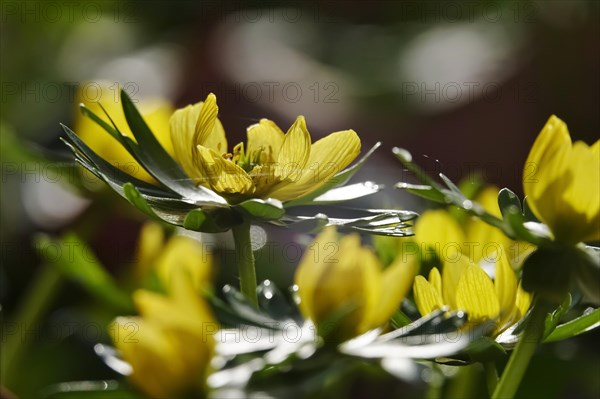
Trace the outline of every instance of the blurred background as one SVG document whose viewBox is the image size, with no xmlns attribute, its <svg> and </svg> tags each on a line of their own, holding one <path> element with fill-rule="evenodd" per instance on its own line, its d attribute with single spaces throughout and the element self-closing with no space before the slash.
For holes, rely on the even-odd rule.
<svg viewBox="0 0 600 399">
<path fill-rule="evenodd" d="M 217 95 L 222 120 L 232 145 L 245 139 L 245 128 L 264 117 L 276 121 L 285 131 L 297 115 L 304 115 L 314 139 L 350 127 L 359 133 L 365 150 L 380 140 L 383 145 L 357 176 L 388 185 L 388 189 L 368 200 L 371 205 L 420 209 L 423 205 L 390 186 L 406 177 L 389 150 L 394 146 L 408 148 L 421 166 L 433 174 L 442 171 L 456 181 L 478 175 L 499 186 L 507 186 L 522 196 L 521 170 L 532 142 L 551 113 L 566 121 L 574 140 L 596 141 L 600 131 L 600 3 L 595 1 L 380 1 L 371 3 L 330 1 L 297 2 L 141 1 L 1 1 L 1 79 L 1 246 L 0 294 L 4 340 L 17 333 L 26 344 L 8 388 L 22 397 L 38 396 L 48 385 L 63 381 L 109 378 L 111 371 L 94 355 L 93 344 L 107 340 L 103 327 L 115 315 L 74 282 L 63 282 L 38 325 L 18 326 L 13 321 L 24 294 L 30 290 L 42 262 L 34 243 L 41 233 L 56 235 L 76 228 L 102 263 L 117 279 L 133 266 L 138 229 L 144 218 L 113 193 L 97 190 L 93 202 L 72 187 L 71 159 L 61 141 L 60 122 L 72 127 L 81 90 L 93 101 L 99 83 L 125 88 L 135 100 L 166 98 L 179 107 L 202 100 L 210 91 Z M 600 356 L 591 346 L 598 333 L 544 347 L 528 373 L 535 382 L 523 386 L 522 397 L 599 397 Z M 265 247 L 257 254 L 259 279 L 268 277 L 282 287 L 290 286 L 301 248 L 263 245 L 272 242 L 303 242 L 289 232 L 257 227 L 254 239 Z M 228 236 L 210 237 L 221 249 L 217 281 L 236 283 L 227 258 Z"/>
</svg>

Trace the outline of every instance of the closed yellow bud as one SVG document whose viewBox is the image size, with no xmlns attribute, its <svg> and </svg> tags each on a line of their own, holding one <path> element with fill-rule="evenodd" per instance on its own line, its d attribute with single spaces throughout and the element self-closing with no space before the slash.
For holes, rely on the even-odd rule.
<svg viewBox="0 0 600 399">
<path fill-rule="evenodd" d="M 385 324 L 397 309 L 410 288 L 415 273 L 416 257 L 405 254 L 399 256 L 391 265 L 384 269 L 381 263 L 370 249 L 361 246 L 360 237 L 354 234 L 346 236 L 338 240 L 335 228 L 329 227 L 318 235 L 303 257 L 297 270 L 295 278 L 300 299 L 300 309 L 303 315 L 314 322 L 320 332 L 327 340 L 338 343 Z"/>
<path fill-rule="evenodd" d="M 204 394 L 206 377 L 208 373 L 210 361 L 214 351 L 214 335 L 218 327 L 208 307 L 197 294 L 187 274 L 183 269 L 173 275 L 173 284 L 169 297 L 143 290 L 137 290 L 134 295 L 134 300 L 141 316 L 136 317 L 118 317 L 109 328 L 114 343 L 124 360 L 132 366 L 132 372 L 129 376 L 130 381 L 149 396 L 155 398 L 171 398 L 192 395 L 196 396 Z"/>
</svg>

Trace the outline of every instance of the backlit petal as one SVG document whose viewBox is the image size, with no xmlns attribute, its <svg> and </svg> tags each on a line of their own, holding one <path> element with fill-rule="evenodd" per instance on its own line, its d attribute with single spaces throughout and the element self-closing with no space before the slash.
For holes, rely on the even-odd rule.
<svg viewBox="0 0 600 399">
<path fill-rule="evenodd" d="M 175 158 L 189 176 L 197 182 L 199 181 L 198 173 L 194 160 L 196 156 L 196 147 L 201 141 L 206 144 L 205 147 L 210 148 L 221 154 L 227 151 L 227 143 L 222 125 L 216 116 L 218 111 L 214 99 L 214 95 L 208 95 L 207 100 L 208 105 L 205 110 L 204 102 L 199 102 L 193 105 L 189 105 L 184 108 L 176 110 L 171 117 L 170 122 L 170 129 L 171 137 Z"/>
<path fill-rule="evenodd" d="M 504 325 L 512 315 L 515 306 L 515 302 L 517 291 L 517 279 L 515 274 L 508 261 L 508 256 L 500 256 L 495 265 L 495 276 L 494 283 L 500 307 L 500 314 L 501 318 L 500 325 Z"/>
<path fill-rule="evenodd" d="M 443 288 L 442 291 L 444 303 L 448 305 L 453 309 L 457 309 L 457 304 L 456 297 L 458 285 L 461 278 L 467 268 L 474 264 L 468 259 L 466 255 L 462 255 L 456 260 L 451 262 L 449 261 L 444 262 L 442 272 L 442 284 Z"/>
<path fill-rule="evenodd" d="M 311 139 L 303 116 L 299 116 L 286 134 L 278 155 L 276 175 L 290 182 L 296 181 L 300 176 L 308 160 L 310 153 Z"/>
<path fill-rule="evenodd" d="M 430 271 L 428 279 L 429 283 L 433 286 L 440 295 L 441 297 L 442 293 L 442 280 L 441 275 L 439 271 L 436 267 L 433 267 Z"/>
<path fill-rule="evenodd" d="M 422 276 L 416 276 L 414 282 L 413 288 L 415 301 L 418 309 L 421 315 L 425 316 L 431 313 L 435 310 L 443 307 L 444 303 L 437 290 Z"/>
<path fill-rule="evenodd" d="M 471 322 L 479 322 L 496 319 L 499 315 L 500 311 L 500 306 L 493 282 L 487 274 L 478 265 L 470 265 L 463 274 L 460 280 L 456 294 L 456 298 L 457 308 L 467 312 Z"/>
<path fill-rule="evenodd" d="M 282 147 L 285 137 L 284 133 L 281 130 L 275 123 L 267 119 L 261 119 L 259 123 L 251 126 L 247 130 L 247 152 L 251 154 L 261 149 L 263 153 L 268 155 L 266 162 L 273 163 L 277 161 L 281 147 Z"/>
<path fill-rule="evenodd" d="M 571 149 L 571 141 L 566 124 L 561 120 L 553 115 L 549 119 L 535 141 L 526 161 L 523 174 L 523 186 L 531 208 L 538 218 L 552 228 L 556 223 L 558 205 L 563 192 L 569 181 L 563 178 L 568 168 Z"/>
<path fill-rule="evenodd" d="M 375 327 L 383 324 L 389 320 L 389 319 L 399 307 L 401 302 L 409 291 L 412 285 L 414 276 L 418 267 L 418 258 L 414 255 L 400 255 L 383 271 L 381 286 L 375 290 L 379 294 L 380 300 L 374 305 L 376 306 L 371 327 Z M 377 268 L 381 268 L 380 264 Z"/>
<path fill-rule="evenodd" d="M 305 168 L 299 178 L 293 183 L 278 188 L 272 193 L 273 197 L 283 200 L 291 199 L 308 193 L 317 189 L 339 172 L 349 165 L 360 154 L 361 143 L 357 134 L 352 130 L 347 130 L 333 133 L 319 140 L 313 144 L 310 149 L 310 155 Z"/>
<path fill-rule="evenodd" d="M 462 252 L 462 248 L 465 241 L 464 233 L 454 218 L 452 218 L 448 212 L 444 210 L 425 211 L 419 218 L 415 225 L 415 238 L 424 254 L 427 256 L 428 252 L 433 250 L 441 260 L 453 260 L 458 258 Z"/>
<path fill-rule="evenodd" d="M 516 319 L 520 319 L 525 316 L 531 304 L 532 300 L 532 294 L 524 290 L 520 281 L 517 291 L 515 304 L 518 312 Z"/>
</svg>

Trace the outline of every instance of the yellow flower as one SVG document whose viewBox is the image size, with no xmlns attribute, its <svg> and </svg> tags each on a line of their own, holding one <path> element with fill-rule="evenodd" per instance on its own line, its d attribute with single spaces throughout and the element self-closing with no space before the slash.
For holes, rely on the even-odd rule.
<svg viewBox="0 0 600 399">
<path fill-rule="evenodd" d="M 284 202 L 315 190 L 354 160 L 360 152 L 360 139 L 352 129 L 333 133 L 313 143 L 306 127 L 304 117 L 300 116 L 285 134 L 271 120 L 263 119 L 258 123 L 249 127 L 247 131 L 247 144 L 240 143 L 229 153 L 224 129 L 217 117 L 218 109 L 215 94 L 209 94 L 205 101 L 177 110 L 170 119 L 170 129 L 175 158 L 189 177 L 199 184 L 211 189 L 234 203 L 249 198 L 274 198 Z"/>
<path fill-rule="evenodd" d="M 501 230 L 486 223 L 474 216 L 469 216 L 462 226 L 444 209 L 423 212 L 415 224 L 415 239 L 426 256 L 433 250 L 440 260 L 456 260 L 462 253 L 475 263 L 479 263 L 483 261 L 490 263 L 494 262 L 496 258 L 506 252 L 510 262 L 516 266 L 522 262 L 526 255 L 533 250 L 533 246 L 511 240 Z M 475 198 L 476 202 L 483 206 L 486 211 L 494 216 L 501 217 L 501 213 L 497 203 L 498 189 L 493 186 L 488 186 Z"/>
<path fill-rule="evenodd" d="M 572 143 L 566 124 L 554 115 L 549 119 L 534 143 L 526 162 L 523 177 L 524 190 L 531 208 L 535 215 L 550 228 L 556 241 L 572 244 L 587 241 L 600 240 L 600 140 L 596 141 L 591 147 L 580 141 Z"/>
<path fill-rule="evenodd" d="M 321 333 L 327 330 L 327 338 L 338 342 L 354 337 L 374 328 L 384 325 L 394 313 L 410 288 L 415 273 L 416 257 L 399 257 L 385 269 L 371 250 L 361 246 L 360 237 L 355 234 L 346 236 L 338 241 L 335 228 L 329 227 L 315 238 L 314 242 L 303 257 L 297 270 L 295 278 L 300 299 L 300 310 L 305 317 L 313 321 Z"/>
<path fill-rule="evenodd" d="M 200 242 L 190 237 L 179 235 L 174 235 L 165 242 L 164 230 L 158 223 L 148 222 L 142 228 L 140 233 L 137 251 L 137 275 L 141 278 L 147 276 L 151 271 L 155 271 L 163 285 L 168 288 L 172 285 L 173 274 L 183 271 L 189 275 L 195 289 L 199 291 L 203 285 L 210 281 L 212 274 L 212 257 Z"/>
<path fill-rule="evenodd" d="M 421 276 L 415 278 L 413 289 L 415 301 L 419 312 L 424 316 L 447 305 L 451 310 L 459 310 L 466 311 L 470 322 L 478 324 L 488 321 L 496 322 L 495 334 L 499 333 L 522 318 L 530 306 L 531 300 L 531 295 L 524 291 L 518 282 L 516 277 L 505 256 L 501 256 L 495 264 L 495 277 L 493 281 L 484 271 L 481 267 L 471 262 L 466 256 L 462 255 L 454 262 L 444 262 L 442 273 L 435 267 L 431 269 L 428 280 Z"/>
<path fill-rule="evenodd" d="M 97 154 L 110 163 L 133 176 L 150 183 L 156 182 L 134 159 L 121 144 L 105 132 L 103 128 L 91 119 L 85 116 L 80 112 L 76 112 L 75 125 L 75 130 L 78 134 Z M 106 85 L 84 85 L 82 90 L 77 93 L 77 104 L 83 104 L 106 122 L 112 124 L 102 110 L 100 105 L 105 109 L 121 133 L 135 140 L 126 120 L 119 97 L 119 92 Z M 173 150 L 169 134 L 169 119 L 173 111 L 173 106 L 161 99 L 146 101 L 141 101 L 137 105 L 145 121 L 154 133 L 162 146 L 172 155 Z M 91 87 L 100 89 L 92 91 Z"/>
<path fill-rule="evenodd" d="M 114 343 L 124 360 L 132 366 L 132 372 L 128 377 L 134 385 L 151 397 L 162 398 L 180 397 L 192 394 L 196 396 L 205 390 L 205 382 L 211 358 L 214 352 L 214 335 L 218 327 L 207 305 L 198 297 L 187 274 L 181 271 L 173 275 L 173 284 L 170 296 L 165 296 L 140 289 L 134 293 L 134 301 L 140 313 L 139 317 L 118 317 L 109 328 Z"/>
</svg>

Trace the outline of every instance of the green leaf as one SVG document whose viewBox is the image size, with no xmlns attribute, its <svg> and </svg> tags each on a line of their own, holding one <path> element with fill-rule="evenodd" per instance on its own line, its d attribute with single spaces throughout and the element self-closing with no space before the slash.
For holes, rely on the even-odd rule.
<svg viewBox="0 0 600 399">
<path fill-rule="evenodd" d="M 506 352 L 504 348 L 497 342 L 493 338 L 485 336 L 483 336 L 469 344 L 465 351 L 473 361 L 489 361 L 497 359 L 506 356 Z"/>
<path fill-rule="evenodd" d="M 324 194 L 330 190 L 347 183 L 362 167 L 368 158 L 380 147 L 381 143 L 379 141 L 356 163 L 348 168 L 338 173 L 316 190 L 293 200 L 285 202 L 284 205 L 287 208 L 301 205 L 310 204 L 312 200 Z"/>
<path fill-rule="evenodd" d="M 545 322 L 544 337 L 547 337 L 554 331 L 563 315 L 571 308 L 572 298 L 570 294 L 567 294 L 567 296 L 561 305 L 550 314 L 547 315 Z"/>
<path fill-rule="evenodd" d="M 407 191 L 413 194 L 432 201 L 440 203 L 446 203 L 446 197 L 444 193 L 431 186 L 427 185 L 423 185 L 411 184 L 402 182 L 398 183 L 393 186 L 398 189 L 402 189 Z"/>
<path fill-rule="evenodd" d="M 543 243 L 544 237 L 525 227 L 525 219 L 519 207 L 512 205 L 508 205 L 503 211 L 504 220 L 512 233 L 512 238 L 526 241 L 535 245 L 539 245 Z"/>
<path fill-rule="evenodd" d="M 405 314 L 400 310 L 397 310 L 392 316 L 390 320 L 390 324 L 392 328 L 397 329 L 404 327 L 412 323 L 412 320 Z"/>
<path fill-rule="evenodd" d="M 120 289 L 110 274 L 108 274 L 88 246 L 74 233 L 70 233 L 59 239 L 53 240 L 45 235 L 41 235 L 36 238 L 36 249 L 42 258 L 50 264 L 54 265 L 68 278 L 79 283 L 93 295 L 105 302 L 125 312 L 132 312 L 134 308 L 130 296 Z"/>
<path fill-rule="evenodd" d="M 377 193 L 383 187 L 370 181 L 366 181 L 332 189 L 317 197 L 312 200 L 310 204 L 329 204 L 356 199 Z"/>
<path fill-rule="evenodd" d="M 539 221 L 531 209 L 529 205 L 529 202 L 528 197 L 525 197 L 523 201 L 523 215 L 526 221 L 531 222 L 538 222 L 539 224 Z"/>
<path fill-rule="evenodd" d="M 282 320 L 297 319 L 298 314 L 296 309 L 290 305 L 289 301 L 284 296 L 282 292 L 269 280 L 264 280 L 257 288 L 258 300 L 260 309 L 265 311 L 270 317 L 276 320 Z"/>
<path fill-rule="evenodd" d="M 505 214 L 511 206 L 512 207 L 517 208 L 520 214 L 522 212 L 521 207 L 521 203 L 517 195 L 508 188 L 504 188 L 499 191 L 498 196 L 498 204 L 502 215 L 506 215 Z"/>
<path fill-rule="evenodd" d="M 158 141 L 131 100 L 125 90 L 121 90 L 121 98 L 124 114 L 131 130 L 137 141 L 140 150 L 133 154 L 147 171 L 159 181 L 171 189 L 189 200 L 193 201 L 197 205 L 228 206 L 227 201 L 223 198 L 205 187 L 196 185 L 181 168 L 177 162 L 171 157 Z"/>
<path fill-rule="evenodd" d="M 574 256 L 575 264 L 575 281 L 578 287 L 585 296 L 589 300 L 596 305 L 600 305 L 600 251 L 598 248 L 590 246 L 585 246 L 582 248 L 577 248 Z"/>
<path fill-rule="evenodd" d="M 154 211 L 148 204 L 137 189 L 132 183 L 126 183 L 123 187 L 123 191 L 125 196 L 131 204 L 144 213 L 153 218 L 160 220 Z"/>
<path fill-rule="evenodd" d="M 285 225 L 293 230 L 303 233 L 313 233 L 318 232 L 322 229 L 329 224 L 329 218 L 325 214 L 319 213 L 311 217 L 295 218 L 287 220 L 284 224 Z"/>
<path fill-rule="evenodd" d="M 459 188 L 451 181 L 452 180 L 442 173 L 439 173 L 439 176 L 449 189 L 453 192 L 462 197 L 466 199 L 466 198 Z"/>
<path fill-rule="evenodd" d="M 600 326 L 600 309 L 595 309 L 573 320 L 558 326 L 543 342 L 553 342 L 569 338 L 594 329 Z"/>
<path fill-rule="evenodd" d="M 243 213 L 252 218 L 267 220 L 276 220 L 281 218 L 285 213 L 282 203 L 276 199 L 269 198 L 265 200 L 259 199 L 250 199 L 236 205 L 234 208 L 242 211 Z"/>
<path fill-rule="evenodd" d="M 111 399 L 115 398 L 124 399 L 142 399 L 143 396 L 124 383 L 114 380 L 98 380 L 96 381 L 77 381 L 63 382 L 51 385 L 43 389 L 40 396 L 45 399 L 55 399 L 68 398 L 79 399 Z"/>
<path fill-rule="evenodd" d="M 229 285 L 225 285 L 222 290 L 228 303 L 236 314 L 247 320 L 251 321 L 256 325 L 268 328 L 273 328 L 279 325 L 277 321 L 256 309 L 237 289 Z"/>
<path fill-rule="evenodd" d="M 195 209 L 189 212 L 188 212 L 183 221 L 183 227 L 189 230 L 210 233 L 216 233 L 228 231 L 232 227 L 242 222 L 241 217 L 229 209 L 217 209 L 209 210 Z"/>
</svg>

